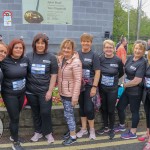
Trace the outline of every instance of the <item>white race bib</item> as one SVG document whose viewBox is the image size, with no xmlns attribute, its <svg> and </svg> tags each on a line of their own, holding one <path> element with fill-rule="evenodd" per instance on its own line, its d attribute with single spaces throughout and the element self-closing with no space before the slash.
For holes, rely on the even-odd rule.
<svg viewBox="0 0 150 150">
<path fill-rule="evenodd" d="M 145 83 L 147 88 L 150 88 L 150 78 L 145 77 Z"/>
<path fill-rule="evenodd" d="M 45 74 L 45 70 L 46 66 L 42 64 L 32 64 L 31 71 L 32 74 Z"/>
<path fill-rule="evenodd" d="M 127 83 L 130 81 L 132 80 L 130 80 L 126 78 L 125 78 L 124 82 Z"/>
<path fill-rule="evenodd" d="M 26 82 L 26 79 L 22 79 L 22 80 L 13 81 L 12 83 L 13 89 L 14 91 L 18 90 L 22 90 L 25 86 Z"/>
<path fill-rule="evenodd" d="M 89 80 L 90 76 L 90 70 L 86 69 L 83 69 L 83 78 L 88 78 Z"/>
<path fill-rule="evenodd" d="M 113 77 L 107 76 L 102 75 L 101 84 L 102 84 L 106 86 L 113 86 L 114 84 L 114 75 Z"/>
</svg>

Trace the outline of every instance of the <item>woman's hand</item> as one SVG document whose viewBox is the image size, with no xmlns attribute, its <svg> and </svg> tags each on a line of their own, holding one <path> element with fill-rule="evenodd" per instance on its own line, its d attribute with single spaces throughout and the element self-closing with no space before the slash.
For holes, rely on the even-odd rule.
<svg viewBox="0 0 150 150">
<path fill-rule="evenodd" d="M 72 101 L 71 103 L 72 107 L 75 107 L 78 103 L 78 101 Z"/>
<path fill-rule="evenodd" d="M 47 92 L 45 96 L 45 100 L 48 101 L 51 99 L 52 95 L 52 91 L 47 91 Z"/>
<path fill-rule="evenodd" d="M 96 87 L 92 87 L 90 93 L 90 97 L 92 97 L 96 95 L 96 92 L 97 88 Z"/>
</svg>

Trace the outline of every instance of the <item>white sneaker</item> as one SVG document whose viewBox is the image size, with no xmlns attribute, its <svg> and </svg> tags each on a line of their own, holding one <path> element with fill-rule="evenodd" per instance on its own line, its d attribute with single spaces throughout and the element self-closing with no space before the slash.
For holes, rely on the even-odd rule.
<svg viewBox="0 0 150 150">
<path fill-rule="evenodd" d="M 95 131 L 94 127 L 93 129 L 90 129 L 90 134 L 89 139 L 94 139 L 92 140 L 96 139 Z"/>
<path fill-rule="evenodd" d="M 80 138 L 84 135 L 88 134 L 88 131 L 86 130 L 81 129 L 76 135 L 79 139 Z"/>
<path fill-rule="evenodd" d="M 52 135 L 52 133 L 49 134 L 45 136 L 47 139 L 47 141 L 50 145 L 50 143 L 54 143 L 54 139 Z"/>
<path fill-rule="evenodd" d="M 33 137 L 31 139 L 32 142 L 37 142 L 39 139 L 43 137 L 43 135 L 39 133 L 37 133 L 35 132 Z"/>
</svg>

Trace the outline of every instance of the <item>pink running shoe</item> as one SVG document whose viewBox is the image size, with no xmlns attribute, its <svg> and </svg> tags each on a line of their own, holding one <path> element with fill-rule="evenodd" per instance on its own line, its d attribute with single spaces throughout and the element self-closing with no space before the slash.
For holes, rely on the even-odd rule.
<svg viewBox="0 0 150 150">
<path fill-rule="evenodd" d="M 33 137 L 31 139 L 32 142 L 37 142 L 41 137 L 42 139 L 43 135 L 39 133 L 35 132 Z"/>
<path fill-rule="evenodd" d="M 87 132 L 89 131 L 82 129 L 75 135 L 79 138 L 81 138 L 83 135 L 87 135 L 89 133 Z"/>
<path fill-rule="evenodd" d="M 149 141 L 143 149 L 144 150 L 150 150 L 150 143 Z"/>
<path fill-rule="evenodd" d="M 90 134 L 89 139 L 91 139 L 95 140 L 96 139 L 95 130 L 93 127 L 91 130 L 90 128 Z"/>
<path fill-rule="evenodd" d="M 52 135 L 52 133 L 49 134 L 44 137 L 46 137 L 49 144 L 54 143 L 54 139 Z"/>
</svg>

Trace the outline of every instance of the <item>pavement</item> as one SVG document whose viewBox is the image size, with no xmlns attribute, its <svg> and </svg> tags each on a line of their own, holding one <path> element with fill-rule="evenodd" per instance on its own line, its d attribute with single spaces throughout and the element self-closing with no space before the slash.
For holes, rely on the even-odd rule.
<svg viewBox="0 0 150 150">
<path fill-rule="evenodd" d="M 30 133 L 25 132 L 27 133 L 21 133 L 23 140 L 24 138 L 24 142 L 22 145 L 25 149 L 26 150 L 142 150 L 145 144 L 145 142 L 140 142 L 136 139 L 128 140 L 124 140 L 120 138 L 120 133 L 118 133 L 116 134 L 114 139 L 113 140 L 109 140 L 107 134 L 101 135 L 102 136 L 97 135 L 97 138 L 94 140 L 89 140 L 88 136 L 84 136 L 83 138 L 78 139 L 76 143 L 75 143 L 70 146 L 63 146 L 62 143 L 62 135 L 54 135 L 55 141 L 53 144 L 48 144 L 45 138 L 40 139 L 38 142 L 30 142 L 30 139 L 32 135 L 31 131 Z M 11 150 L 11 146 L 12 144 L 9 139 L 9 132 L 7 131 L 6 130 L 0 140 L 0 150 Z M 145 132 L 143 131 L 145 130 L 140 128 L 140 131 L 136 134 L 139 136 L 144 134 Z"/>
</svg>

